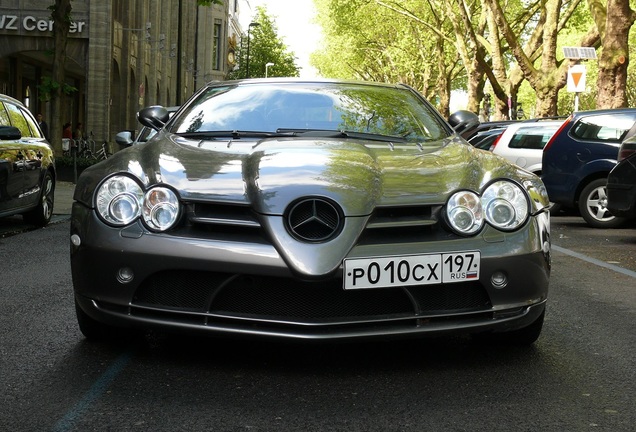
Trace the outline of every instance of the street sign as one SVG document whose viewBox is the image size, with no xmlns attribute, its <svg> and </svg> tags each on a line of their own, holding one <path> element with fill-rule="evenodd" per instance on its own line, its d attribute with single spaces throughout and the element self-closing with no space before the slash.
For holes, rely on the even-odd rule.
<svg viewBox="0 0 636 432">
<path fill-rule="evenodd" d="M 578 93 L 586 91 L 586 69 L 584 65 L 572 65 L 568 70 L 567 83 L 567 92 L 573 92 Z"/>
</svg>

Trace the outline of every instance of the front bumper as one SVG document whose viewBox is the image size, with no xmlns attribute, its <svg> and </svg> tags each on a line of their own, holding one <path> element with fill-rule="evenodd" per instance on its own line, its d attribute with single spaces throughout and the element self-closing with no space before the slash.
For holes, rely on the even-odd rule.
<svg viewBox="0 0 636 432">
<path fill-rule="evenodd" d="M 412 244 L 402 253 L 481 250 L 481 271 L 479 280 L 452 284 L 344 291 L 340 274 L 309 281 L 296 278 L 271 243 L 233 242 L 147 233 L 140 229 L 119 229 L 103 225 L 90 209 L 75 203 L 70 233 L 80 239 L 80 245 L 71 245 L 71 264 L 76 301 L 83 311 L 97 321 L 116 326 L 239 335 L 251 335 L 305 339 L 340 339 L 457 332 L 504 331 L 525 327 L 535 321 L 543 312 L 547 299 L 550 268 L 549 219 L 545 213 L 535 217 L 520 231 L 507 234 L 485 234 L 472 238 L 440 242 Z M 363 256 L 389 249 L 396 253 L 402 245 L 358 246 L 351 251 L 351 256 Z M 490 278 L 498 272 L 508 277 L 504 288 L 494 288 Z M 125 281 L 125 275 L 134 275 L 131 281 Z"/>
</svg>

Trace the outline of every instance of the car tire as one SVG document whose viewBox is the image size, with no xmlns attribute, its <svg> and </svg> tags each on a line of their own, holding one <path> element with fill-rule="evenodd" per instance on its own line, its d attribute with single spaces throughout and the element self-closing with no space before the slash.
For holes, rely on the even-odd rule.
<svg viewBox="0 0 636 432">
<path fill-rule="evenodd" d="M 54 204 L 54 198 L 55 184 L 51 173 L 47 171 L 42 182 L 41 191 L 37 206 L 28 212 L 23 214 L 23 218 L 26 223 L 32 224 L 41 227 L 46 226 L 50 221 L 52 217 Z"/>
<path fill-rule="evenodd" d="M 532 345 L 539 337 L 542 331 L 545 315 L 545 309 L 538 318 L 528 326 L 516 330 L 498 333 L 492 332 L 475 334 L 473 337 L 480 342 L 509 345 L 526 346 Z"/>
<path fill-rule="evenodd" d="M 125 329 L 111 326 L 104 324 L 95 320 L 82 310 L 76 300 L 75 303 L 75 307 L 78 324 L 81 332 L 88 340 L 97 342 L 106 341 L 113 341 L 122 338 L 130 338 L 131 333 L 129 332 L 124 333 Z"/>
<path fill-rule="evenodd" d="M 550 209 L 550 213 L 551 215 L 555 215 L 559 213 L 563 210 L 563 206 L 560 204 L 551 202 L 550 205 L 551 205 Z"/>
<path fill-rule="evenodd" d="M 583 189 L 579 197 L 578 205 L 580 214 L 589 225 L 595 228 L 614 228 L 619 226 L 624 223 L 625 219 L 613 216 L 607 208 L 607 191 L 606 186 L 607 182 L 606 178 L 601 178 L 592 181 Z"/>
</svg>

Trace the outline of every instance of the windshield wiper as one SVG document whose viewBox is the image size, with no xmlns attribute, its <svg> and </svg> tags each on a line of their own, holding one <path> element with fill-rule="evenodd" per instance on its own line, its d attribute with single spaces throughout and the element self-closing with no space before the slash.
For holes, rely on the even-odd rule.
<svg viewBox="0 0 636 432">
<path fill-rule="evenodd" d="M 407 140 L 402 137 L 360 132 L 341 130 L 305 129 L 280 128 L 275 131 L 278 133 L 293 133 L 293 136 L 302 137 L 312 137 L 335 138 L 348 138 L 369 140 L 387 142 L 406 142 Z"/>
<path fill-rule="evenodd" d="M 275 131 L 277 132 L 255 131 L 231 130 L 223 130 L 221 131 L 206 131 L 192 132 L 178 133 L 179 136 L 186 138 L 195 138 L 199 139 L 214 138 L 230 138 L 234 139 L 249 138 L 270 138 L 296 136 L 291 132 L 283 132 Z"/>
</svg>

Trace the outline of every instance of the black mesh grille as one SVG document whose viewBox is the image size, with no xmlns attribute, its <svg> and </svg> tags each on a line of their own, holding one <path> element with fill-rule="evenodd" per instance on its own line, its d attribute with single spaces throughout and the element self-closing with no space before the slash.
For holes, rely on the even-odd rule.
<svg viewBox="0 0 636 432">
<path fill-rule="evenodd" d="M 314 283 L 298 282 L 290 279 L 268 278 L 243 276 L 232 281 L 214 301 L 211 312 L 227 315 L 241 315 L 309 321 L 315 320 L 344 319 L 348 317 L 366 317 L 414 314 L 413 306 L 406 293 L 401 290 L 343 291 L 341 280 Z"/>
<path fill-rule="evenodd" d="M 487 310 L 491 307 L 487 293 L 477 282 L 402 288 L 361 290 L 346 291 L 342 289 L 342 281 L 338 279 L 320 282 L 306 282 L 283 278 L 237 275 L 218 273 L 174 271 L 156 274 L 144 282 L 134 297 L 133 304 L 176 311 L 180 310 L 257 319 L 274 319 L 297 322 L 353 322 L 368 319 L 385 319 L 399 317 Z"/>
<path fill-rule="evenodd" d="M 198 272 L 194 273 L 183 271 L 170 271 L 156 274 L 147 280 L 138 289 L 132 303 L 141 304 L 192 311 L 205 312 L 214 294 L 223 281 L 228 279 L 231 275 L 222 273 L 208 273 Z"/>
<path fill-rule="evenodd" d="M 491 308 L 491 303 L 488 295 L 478 282 L 465 282 L 456 284 L 444 285 L 434 285 L 410 287 L 409 291 L 413 296 L 419 307 L 421 312 L 426 313 L 444 313 L 450 310 L 457 312 L 483 310 Z"/>
</svg>

